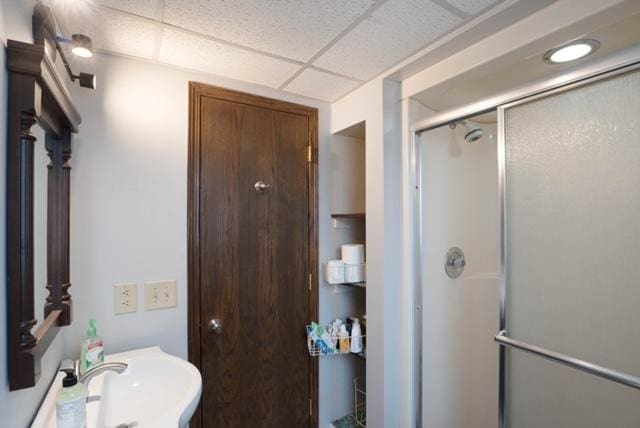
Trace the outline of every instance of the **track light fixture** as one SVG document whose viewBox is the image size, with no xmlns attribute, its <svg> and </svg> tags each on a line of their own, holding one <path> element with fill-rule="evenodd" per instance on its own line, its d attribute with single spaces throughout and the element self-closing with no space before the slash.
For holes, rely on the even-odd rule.
<svg viewBox="0 0 640 428">
<path fill-rule="evenodd" d="M 92 89 L 96 89 L 96 76 L 93 74 L 80 72 L 78 76 L 74 74 L 66 57 L 63 50 L 60 47 L 60 43 L 67 43 L 72 45 L 71 51 L 75 55 L 84 58 L 89 58 L 93 56 L 92 43 L 91 38 L 83 34 L 73 34 L 70 39 L 60 36 L 56 36 L 56 42 L 63 63 L 72 81 L 78 80 L 81 87 Z"/>
<path fill-rule="evenodd" d="M 72 82 L 78 80 L 81 87 L 95 89 L 96 87 L 96 78 L 94 74 L 84 73 L 74 74 L 68 61 L 65 52 L 62 48 L 61 44 L 67 44 L 71 45 L 71 52 L 76 56 L 84 58 L 89 58 L 93 56 L 92 41 L 89 36 L 82 34 L 73 34 L 70 39 L 59 34 L 60 28 L 50 7 L 44 4 L 42 0 L 38 0 L 34 9 L 33 22 L 33 36 L 35 44 L 49 46 L 55 46 L 55 50 L 51 50 L 48 55 L 55 62 L 58 53 Z"/>
</svg>

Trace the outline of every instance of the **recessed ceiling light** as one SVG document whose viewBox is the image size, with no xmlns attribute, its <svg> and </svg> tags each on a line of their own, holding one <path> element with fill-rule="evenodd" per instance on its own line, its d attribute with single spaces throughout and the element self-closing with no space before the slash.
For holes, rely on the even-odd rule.
<svg viewBox="0 0 640 428">
<path fill-rule="evenodd" d="M 584 57 L 596 51 L 600 46 L 600 42 L 593 39 L 579 39 L 558 47 L 551 49 L 544 54 L 543 58 L 545 62 L 553 64 L 564 63 L 576 60 Z"/>
</svg>

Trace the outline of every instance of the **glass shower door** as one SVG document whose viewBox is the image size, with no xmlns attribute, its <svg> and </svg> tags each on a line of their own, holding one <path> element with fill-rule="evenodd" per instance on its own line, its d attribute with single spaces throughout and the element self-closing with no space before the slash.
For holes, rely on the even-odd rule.
<svg viewBox="0 0 640 428">
<path fill-rule="evenodd" d="M 502 147 L 505 196 L 504 260 L 506 264 L 505 331 L 509 338 L 640 378 L 640 71 L 629 71 L 565 91 L 512 104 L 499 109 L 503 119 Z M 503 346 L 504 363 L 502 381 L 504 426 L 521 428 L 558 427 L 573 428 L 640 427 L 640 390 L 572 368 L 510 346 Z"/>
</svg>

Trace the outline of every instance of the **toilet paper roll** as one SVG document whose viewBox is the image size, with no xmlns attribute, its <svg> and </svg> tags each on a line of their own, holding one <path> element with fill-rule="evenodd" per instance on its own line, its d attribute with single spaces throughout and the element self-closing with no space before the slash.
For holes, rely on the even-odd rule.
<svg viewBox="0 0 640 428">
<path fill-rule="evenodd" d="M 363 244 L 346 244 L 341 246 L 341 251 L 342 259 L 345 263 L 350 264 L 361 264 L 365 262 L 365 250 Z"/>
<path fill-rule="evenodd" d="M 332 284 L 340 284 L 345 282 L 345 271 L 344 267 L 345 265 L 342 260 L 331 260 L 326 263 L 325 268 L 325 279 L 327 283 Z"/>
<path fill-rule="evenodd" d="M 345 280 L 346 283 L 358 283 L 366 281 L 366 264 L 344 264 Z"/>
</svg>

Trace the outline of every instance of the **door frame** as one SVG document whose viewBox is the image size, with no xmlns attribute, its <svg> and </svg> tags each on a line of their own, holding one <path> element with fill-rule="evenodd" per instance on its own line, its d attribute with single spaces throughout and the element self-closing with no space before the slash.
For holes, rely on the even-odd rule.
<svg viewBox="0 0 640 428">
<path fill-rule="evenodd" d="M 201 83 L 190 81 L 189 86 L 188 178 L 187 193 L 187 266 L 188 332 L 188 360 L 201 370 L 201 350 L 200 297 L 200 225 L 199 221 L 200 203 L 199 197 L 200 179 L 200 99 L 206 97 L 291 113 L 308 117 L 309 123 L 308 191 L 309 198 L 308 203 L 309 208 L 308 231 L 309 240 L 308 265 L 309 283 L 300 285 L 309 288 L 309 321 L 318 319 L 318 268 L 319 264 L 318 245 L 318 130 L 318 112 L 316 108 L 231 90 Z M 309 427 L 318 427 L 318 382 L 319 360 L 309 356 L 310 391 L 309 396 Z M 191 421 L 191 427 L 203 427 L 200 403 Z"/>
</svg>

